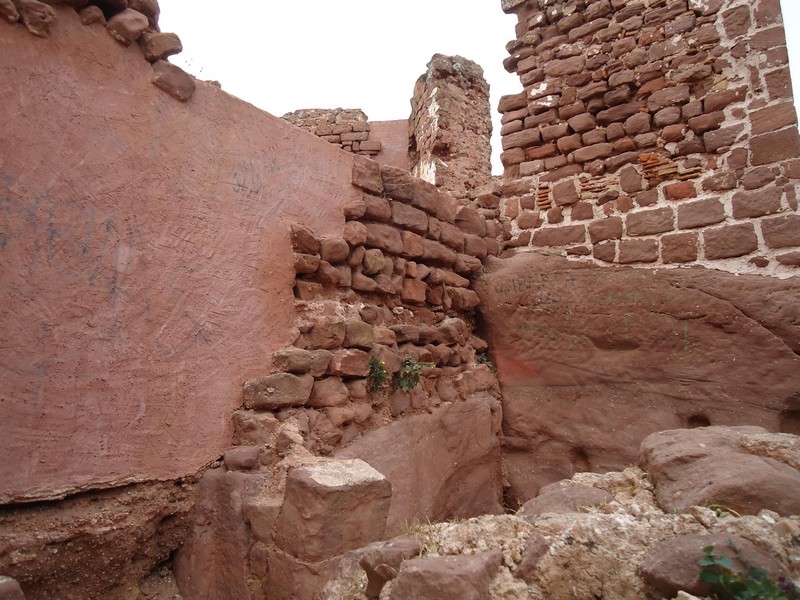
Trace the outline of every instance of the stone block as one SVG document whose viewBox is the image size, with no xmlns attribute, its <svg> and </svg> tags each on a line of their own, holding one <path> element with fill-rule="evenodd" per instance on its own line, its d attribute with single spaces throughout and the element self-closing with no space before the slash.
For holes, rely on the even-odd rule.
<svg viewBox="0 0 800 600">
<path fill-rule="evenodd" d="M 658 260 L 658 241 L 653 239 L 639 240 L 623 240 L 619 242 L 619 263 L 623 264 L 642 263 L 650 263 Z"/>
<path fill-rule="evenodd" d="M 775 132 L 759 135 L 750 139 L 751 157 L 751 161 L 752 165 L 756 166 L 768 164 L 800 156 L 800 138 L 796 127 L 792 127 Z"/>
<path fill-rule="evenodd" d="M 422 305 L 426 303 L 426 295 L 428 286 L 422 281 L 415 279 L 404 278 L 402 284 L 401 295 L 402 301 Z"/>
<path fill-rule="evenodd" d="M 376 248 L 387 251 L 392 254 L 401 255 L 404 248 L 401 235 L 399 230 L 391 226 L 378 223 L 369 223 L 366 225 L 367 231 L 367 245 Z"/>
<path fill-rule="evenodd" d="M 429 262 L 437 265 L 452 266 L 456 260 L 456 253 L 442 244 L 433 240 L 423 239 L 423 251 L 422 258 L 425 262 Z"/>
<path fill-rule="evenodd" d="M 407 560 L 401 566 L 390 595 L 390 600 L 403 600 L 411 598 L 435 598 L 439 600 L 484 600 L 489 598 L 489 589 L 492 581 L 502 562 L 502 553 L 499 549 L 474 555 L 436 556 Z"/>
<path fill-rule="evenodd" d="M 306 403 L 310 397 L 314 381 L 311 375 L 296 376 L 288 373 L 280 373 L 272 375 L 249 380 L 244 385 L 244 403 L 246 408 L 257 410 L 273 410 L 302 405 Z"/>
<path fill-rule="evenodd" d="M 340 406 L 346 404 L 349 399 L 349 391 L 342 381 L 340 377 L 326 377 L 313 383 L 313 388 L 307 402 L 310 407 L 317 408 L 321 408 L 333 406 Z"/>
<path fill-rule="evenodd" d="M 663 188 L 666 199 L 671 200 L 682 200 L 691 198 L 695 198 L 697 194 L 696 189 L 693 183 L 689 181 L 685 181 L 667 185 Z"/>
<path fill-rule="evenodd" d="M 661 239 L 661 251 L 662 261 L 666 264 L 681 263 L 690 262 L 696 260 L 698 256 L 698 234 L 694 233 L 677 233 L 679 234 L 664 235 Z"/>
<path fill-rule="evenodd" d="M 782 248 L 796 246 L 800 246 L 800 215 L 794 214 L 762 220 L 762 231 L 765 243 L 770 248 Z"/>
<path fill-rule="evenodd" d="M 781 200 L 783 195 L 783 189 L 779 187 L 773 187 L 750 192 L 740 192 L 734 195 L 732 201 L 732 211 L 733 217 L 737 219 L 754 218 L 776 213 L 782 210 Z"/>
<path fill-rule="evenodd" d="M 715 229 L 707 229 L 703 231 L 703 243 L 706 258 L 713 260 L 717 259 L 732 258 L 748 254 L 758 249 L 758 242 L 753 224 L 749 223 L 730 225 Z"/>
<path fill-rule="evenodd" d="M 277 370 L 284 372 L 295 374 L 304 374 L 310 372 L 312 361 L 312 355 L 310 351 L 298 348 L 289 348 L 279 351 L 273 354 L 272 361 L 273 367 Z"/>
<path fill-rule="evenodd" d="M 328 368 L 328 374 L 335 375 L 341 377 L 366 377 L 369 372 L 369 354 L 362 350 L 349 348 L 334 351 Z M 316 383 L 314 388 L 317 389 Z"/>
<path fill-rule="evenodd" d="M 688 203 L 684 203 L 678 206 L 678 229 L 690 229 L 719 223 L 725 220 L 725 213 L 723 204 L 719 199 L 711 198 Z"/>
<path fill-rule="evenodd" d="M 292 246 L 295 252 L 305 254 L 313 255 L 318 254 L 320 247 L 320 243 L 316 236 L 305 226 L 295 224 L 291 226 L 291 234 L 290 232 Z"/>
<path fill-rule="evenodd" d="M 155 86 L 182 102 L 188 102 L 193 95 L 196 89 L 194 78 L 179 67 L 163 60 L 160 60 L 153 63 L 153 68 L 154 76 L 152 82 Z"/>
<path fill-rule="evenodd" d="M 428 230 L 428 217 L 425 212 L 400 202 L 391 202 L 391 212 L 390 223 L 404 229 L 410 230 L 421 235 L 425 235 Z"/>
<path fill-rule="evenodd" d="M 531 239 L 532 246 L 562 246 L 577 243 L 581 243 L 585 242 L 586 234 L 586 225 L 570 225 L 568 226 L 559 226 L 536 230 Z"/>
<path fill-rule="evenodd" d="M 383 194 L 383 180 L 381 176 L 381 166 L 373 160 L 359 156 L 353 156 L 353 162 L 352 181 L 355 186 L 359 187 L 363 190 L 375 194 Z"/>
<path fill-rule="evenodd" d="M 356 348 L 369 349 L 374 345 L 375 341 L 374 329 L 370 324 L 357 320 L 345 320 L 345 336 L 343 344 L 347 348 Z"/>
<path fill-rule="evenodd" d="M 233 413 L 234 427 L 234 437 L 233 444 L 240 445 L 263 446 L 270 441 L 279 424 L 275 416 L 269 412 L 261 412 L 239 409 Z"/>
<path fill-rule="evenodd" d="M 168 57 L 179 53 L 183 50 L 180 38 L 175 33 L 144 32 L 139 40 L 140 46 L 145 57 L 148 61 L 153 62 L 160 60 L 164 60 Z"/>
<path fill-rule="evenodd" d="M 5 576 L 0 576 L 0 599 L 5 600 L 25 600 L 25 596 L 19 584 L 15 579 Z"/>
<path fill-rule="evenodd" d="M 460 206 L 456 211 L 455 225 L 458 229 L 467 234 L 477 235 L 482 237 L 486 235 L 486 224 L 485 220 L 476 209 L 466 206 Z"/>
<path fill-rule="evenodd" d="M 387 199 L 366 194 L 363 197 L 365 205 L 364 217 L 367 219 L 383 223 L 388 222 L 391 216 L 391 207 L 389 202 Z"/>
<path fill-rule="evenodd" d="M 331 264 L 337 264 L 345 262 L 348 257 L 350 250 L 348 243 L 344 239 L 338 238 L 324 238 L 320 240 L 320 255 L 321 259 Z"/>
<path fill-rule="evenodd" d="M 398 167 L 386 166 L 382 166 L 381 173 L 384 193 L 391 198 L 405 202 L 410 202 L 414 199 L 415 187 L 415 178 L 407 171 Z"/>
<path fill-rule="evenodd" d="M 20 19 L 29 32 L 40 37 L 48 37 L 50 34 L 57 16 L 56 10 L 51 6 L 45 3 L 34 0 L 16 0 L 15 5 Z M 10 9 L 6 9 L 7 21 L 12 22 L 17 22 L 10 18 L 13 14 Z"/>
<path fill-rule="evenodd" d="M 626 230 L 628 234 L 633 236 L 657 234 L 674 230 L 674 214 L 672 208 L 666 207 L 655 209 L 630 212 L 626 217 Z"/>
<path fill-rule="evenodd" d="M 317 562 L 337 556 L 380 539 L 384 533 L 392 493 L 389 481 L 379 472 L 360 459 L 347 460 L 331 460 L 292 469 L 288 474 L 283 508 L 277 521 L 275 539 L 278 546 L 287 553 L 301 560 Z"/>
<path fill-rule="evenodd" d="M 616 239 L 621 239 L 623 231 L 623 223 L 621 217 L 611 217 L 602 219 L 590 223 L 588 228 L 590 239 L 593 245 L 605 240 Z"/>
<path fill-rule="evenodd" d="M 316 255 L 294 253 L 293 255 L 295 272 L 297 274 L 310 274 L 316 272 L 320 263 L 320 258 Z"/>
</svg>

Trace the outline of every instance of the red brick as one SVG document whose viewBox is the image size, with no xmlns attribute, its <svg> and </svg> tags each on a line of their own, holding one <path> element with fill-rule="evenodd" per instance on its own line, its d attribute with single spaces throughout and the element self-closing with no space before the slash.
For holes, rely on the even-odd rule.
<svg viewBox="0 0 800 600">
<path fill-rule="evenodd" d="M 577 243 L 583 243 L 585 239 L 586 228 L 585 225 L 570 225 L 537 230 L 532 237 L 532 246 L 562 246 Z"/>
<path fill-rule="evenodd" d="M 769 133 L 753 137 L 750 141 L 751 153 L 751 163 L 755 166 L 768 164 L 800 156 L 800 139 L 796 126 L 776 132 Z"/>
<path fill-rule="evenodd" d="M 796 246 L 800 246 L 800 215 L 794 214 L 762 220 L 762 231 L 766 245 L 770 248 L 780 248 Z"/>
<path fill-rule="evenodd" d="M 646 240 L 623 240 L 619 242 L 619 263 L 624 264 L 628 264 L 640 262 L 649 263 L 657 261 L 659 245 L 657 240 L 653 239 Z"/>
<path fill-rule="evenodd" d="M 527 108 L 527 96 L 525 92 L 513 95 L 508 95 L 501 97 L 498 107 L 498 112 L 503 113 L 520 109 Z"/>
<path fill-rule="evenodd" d="M 506 136 L 510 134 L 515 133 L 522 131 L 523 127 L 523 120 L 514 120 L 502 125 L 501 130 L 501 136 Z"/>
<path fill-rule="evenodd" d="M 735 219 L 753 218 L 776 213 L 781 211 L 781 200 L 784 189 L 777 187 L 773 187 L 751 192 L 740 192 L 734 195 L 732 202 L 732 214 Z"/>
<path fill-rule="evenodd" d="M 661 251 L 662 261 L 666 264 L 691 262 L 697 259 L 698 255 L 698 234 L 694 233 L 680 233 L 678 234 L 666 235 L 661 238 Z"/>
<path fill-rule="evenodd" d="M 673 210 L 668 207 L 657 209 L 631 212 L 626 217 L 626 228 L 627 234 L 634 236 L 656 234 L 674 230 L 674 217 Z"/>
<path fill-rule="evenodd" d="M 623 223 L 621 217 L 611 217 L 603 219 L 597 220 L 591 223 L 588 228 L 591 241 L 594 244 L 605 240 L 614 239 L 621 239 L 623 230 Z"/>
<path fill-rule="evenodd" d="M 664 188 L 665 197 L 669 200 L 682 200 L 696 197 L 697 194 L 694 183 L 687 181 L 666 185 Z"/>
<path fill-rule="evenodd" d="M 707 229 L 703 231 L 705 257 L 712 260 L 742 256 L 755 251 L 758 247 L 758 240 L 752 223 L 744 223 L 713 229 Z"/>
<path fill-rule="evenodd" d="M 710 198 L 688 203 L 683 203 L 678 206 L 678 229 L 690 229 L 719 223 L 725 220 L 725 216 L 724 207 L 721 201 L 715 198 Z"/>
</svg>

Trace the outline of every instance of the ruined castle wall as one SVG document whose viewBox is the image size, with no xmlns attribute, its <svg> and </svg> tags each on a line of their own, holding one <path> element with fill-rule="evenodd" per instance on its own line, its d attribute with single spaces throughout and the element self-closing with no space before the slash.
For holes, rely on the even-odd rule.
<svg viewBox="0 0 800 600">
<path fill-rule="evenodd" d="M 489 105 L 489 87 L 484 78 L 482 68 L 472 61 L 459 56 L 450 57 L 436 54 L 428 64 L 428 70 L 417 80 L 414 91 L 410 124 L 410 155 L 412 173 L 461 199 L 469 197 L 470 193 L 491 181 L 491 154 L 490 141 L 492 126 Z"/>
<path fill-rule="evenodd" d="M 375 121 L 371 123 L 371 131 L 376 140 L 381 140 L 381 151 L 373 157 L 375 161 L 383 165 L 398 167 L 410 171 L 409 150 L 409 123 L 407 119 L 387 121 Z"/>
<path fill-rule="evenodd" d="M 294 268 L 288 223 L 302 221 L 321 235 L 342 231 L 342 207 L 362 196 L 350 183 L 353 157 L 309 136 L 300 136 L 292 126 L 201 82 L 190 102 L 183 104 L 152 85 L 153 71 L 136 44 L 125 46 L 111 37 L 100 23 L 84 27 L 75 11 L 61 5 L 50 38 L 32 36 L 21 24 L 0 23 L 0 100 L 4 116 L 0 158 L 0 342 L 3 352 L 0 399 L 1 438 L 0 503 L 48 498 L 83 489 L 132 481 L 177 478 L 197 471 L 231 444 L 233 410 L 241 404 L 242 382 L 262 373 L 270 353 L 292 341 Z"/>
<path fill-rule="evenodd" d="M 800 170 L 800 141 L 792 98 L 785 37 L 778 0 L 558 0 L 554 2 L 502 0 L 504 10 L 517 14 L 516 40 L 510 42 L 506 68 L 519 74 L 525 92 L 501 100 L 504 166 L 503 208 L 508 247 L 550 248 L 602 264 L 669 265 L 703 264 L 732 271 L 791 275 L 800 261 L 800 217 L 797 213 L 796 187 Z"/>
</svg>

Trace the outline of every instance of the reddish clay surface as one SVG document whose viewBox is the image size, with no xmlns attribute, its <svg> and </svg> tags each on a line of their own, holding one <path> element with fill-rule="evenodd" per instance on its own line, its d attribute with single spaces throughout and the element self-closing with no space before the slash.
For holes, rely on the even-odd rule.
<svg viewBox="0 0 800 600">
<path fill-rule="evenodd" d="M 408 155 L 409 137 L 409 124 L 407 119 L 402 120 L 371 122 L 370 140 L 380 141 L 382 145 L 380 153 L 373 158 L 382 165 L 394 166 L 407 170 L 411 169 Z"/>
<path fill-rule="evenodd" d="M 73 10 L 61 7 L 52 37 L 39 40 L 20 26 L 0 25 L 0 101 L 3 117 L 0 159 L 0 420 L 1 424 L 0 503 L 57 496 L 76 490 L 126 481 L 176 478 L 195 471 L 231 445 L 231 411 L 242 403 L 241 383 L 266 371 L 268 353 L 290 342 L 293 272 L 288 223 L 301 221 L 323 235 L 342 232 L 342 205 L 361 194 L 349 184 L 352 157 L 311 136 L 298 136 L 294 127 L 204 83 L 185 105 L 151 85 L 152 69 L 137 46 L 122 47 L 102 27 L 84 27 Z"/>
</svg>

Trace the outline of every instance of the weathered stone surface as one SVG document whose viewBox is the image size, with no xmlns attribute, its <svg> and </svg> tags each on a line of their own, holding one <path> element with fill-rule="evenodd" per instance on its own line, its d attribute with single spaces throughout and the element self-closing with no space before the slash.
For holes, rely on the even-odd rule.
<svg viewBox="0 0 800 600">
<path fill-rule="evenodd" d="M 772 580 L 776 582 L 788 577 L 787 571 L 776 558 L 740 535 L 721 534 L 681 536 L 666 541 L 649 550 L 640 567 L 643 579 L 650 587 L 665 597 L 671 597 L 681 591 L 705 597 L 712 593 L 710 585 L 700 580 L 700 562 L 705 556 L 703 548 L 713 546 L 715 555 L 727 557 L 731 561 L 733 570 L 739 573 L 746 573 L 751 566 L 765 571 Z"/>
<path fill-rule="evenodd" d="M 741 223 L 703 231 L 704 246 L 706 257 L 713 260 L 715 259 L 730 258 L 748 254 L 758 249 L 758 240 L 753 225 L 749 223 Z"/>
<path fill-rule="evenodd" d="M 397 575 L 403 562 L 420 554 L 423 548 L 423 539 L 413 536 L 406 536 L 393 539 L 387 542 L 371 545 L 367 551 L 359 558 L 359 565 L 366 571 L 368 583 L 365 592 L 368 598 L 378 598 L 382 589 L 386 582 L 394 579 Z"/>
<path fill-rule="evenodd" d="M 250 541 L 250 534 L 242 513 L 242 503 L 254 476 L 243 473 L 213 469 L 206 472 L 200 481 L 192 525 L 187 541 L 176 554 L 173 570 L 181 593 L 184 597 L 248 597 L 246 562 Z"/>
<path fill-rule="evenodd" d="M 141 13 L 128 7 L 127 9 L 113 16 L 108 22 L 107 29 L 112 36 L 120 42 L 127 45 L 138 40 L 149 26 L 149 22 L 147 17 Z"/>
<path fill-rule="evenodd" d="M 368 192 L 376 194 L 382 194 L 384 190 L 381 174 L 381 168 L 379 164 L 373 160 L 359 156 L 354 156 L 352 172 L 352 183 Z"/>
<path fill-rule="evenodd" d="M 314 408 L 319 408 L 335 406 L 340 406 L 346 403 L 349 398 L 349 391 L 346 385 L 342 381 L 340 377 L 327 377 L 313 383 L 313 388 L 307 403 Z"/>
<path fill-rule="evenodd" d="M 247 445 L 262 446 L 269 442 L 279 423 L 274 415 L 269 412 L 262 412 L 240 409 L 233 413 L 234 429 L 234 438 L 233 443 L 239 445 Z"/>
<path fill-rule="evenodd" d="M 493 398 L 479 395 L 464 402 L 437 409 L 431 414 L 415 415 L 365 434 L 345 449 L 337 451 L 336 456 L 342 458 L 361 458 L 388 477 L 392 485 L 392 497 L 387 524 L 387 534 L 400 534 L 409 523 L 502 512 L 501 495 L 500 451 L 498 433 L 499 406 Z"/>
<path fill-rule="evenodd" d="M 348 244 L 344 239 L 338 238 L 324 238 L 320 240 L 320 258 L 325 261 L 331 264 L 338 264 L 344 262 L 348 257 L 350 250 Z"/>
<path fill-rule="evenodd" d="M 306 403 L 309 399 L 314 381 L 311 375 L 296 376 L 288 373 L 280 373 L 273 375 L 250 380 L 244 383 L 244 403 L 247 408 L 259 410 L 270 410 L 302 405 Z"/>
<path fill-rule="evenodd" d="M 721 201 L 717 199 L 711 198 L 689 203 L 685 203 L 678 206 L 678 214 L 677 223 L 679 229 L 688 229 L 715 224 L 721 222 L 725 219 L 724 207 Z"/>
<path fill-rule="evenodd" d="M 695 505 L 706 506 L 721 505 L 740 514 L 756 514 L 764 508 L 783 515 L 800 514 L 800 471 L 780 461 L 751 454 L 742 445 L 740 439 L 743 434 L 763 434 L 767 430 L 757 427 L 726 428 L 722 426 L 695 429 L 664 431 L 650 435 L 642 442 L 639 462 L 655 486 L 655 496 L 662 509 L 669 512 L 682 512 Z"/>
<path fill-rule="evenodd" d="M 369 372 L 369 354 L 363 350 L 353 349 L 343 349 L 334 351 L 329 367 L 329 374 L 345 377 L 365 377 Z"/>
<path fill-rule="evenodd" d="M 402 600 L 412 598 L 436 598 L 440 600 L 487 600 L 489 596 L 489 586 L 502 561 L 502 553 L 499 549 L 474 555 L 430 557 L 408 560 L 402 564 L 390 596 L 390 600 Z"/>
<path fill-rule="evenodd" d="M 273 355 L 273 365 L 277 370 L 289 373 L 298 374 L 303 374 L 307 373 L 311 370 L 312 360 L 312 355 L 310 351 L 298 348 L 288 348 L 278 352 Z"/>
<path fill-rule="evenodd" d="M 0 576 L 0 600 L 25 600 L 25 596 L 18 582 L 13 578 L 4 576 Z"/>
<path fill-rule="evenodd" d="M 106 20 L 102 11 L 98 6 L 90 5 L 83 9 L 79 13 L 81 21 L 84 25 L 90 25 L 98 23 L 104 26 L 106 25 Z"/>
<path fill-rule="evenodd" d="M 645 235 L 661 233 L 673 230 L 674 226 L 674 214 L 670 207 L 656 209 L 639 211 L 635 211 L 628 214 L 626 218 L 626 230 L 629 235 Z"/>
<path fill-rule="evenodd" d="M 194 78 L 179 67 L 163 60 L 160 60 L 153 63 L 154 77 L 152 83 L 182 102 L 186 102 L 192 98 L 196 88 Z"/>
<path fill-rule="evenodd" d="M 402 228 L 410 230 L 424 236 L 428 229 L 428 217 L 423 211 L 399 202 L 391 202 L 391 208 L 392 214 L 390 220 L 392 224 Z"/>
<path fill-rule="evenodd" d="M 330 460 L 290 470 L 287 480 L 284 504 L 276 524 L 276 543 L 285 552 L 303 561 L 317 562 L 337 556 L 383 537 L 392 490 L 388 479 L 362 460 Z"/>
<path fill-rule="evenodd" d="M 516 515 L 523 517 L 534 516 L 546 513 L 568 513 L 585 512 L 598 505 L 610 502 L 614 498 L 607 491 L 563 481 L 544 486 L 537 497 L 525 503 Z"/>
<path fill-rule="evenodd" d="M 347 320 L 345 323 L 345 331 L 344 346 L 350 348 L 358 348 L 369 349 L 375 344 L 375 334 L 372 326 L 362 321 L 354 320 Z"/>
<path fill-rule="evenodd" d="M 366 225 L 367 231 L 367 245 L 398 255 L 403 254 L 403 242 L 399 230 L 391 226 L 375 223 L 369 223 Z"/>
<path fill-rule="evenodd" d="M 226 469 L 230 471 L 248 471 L 256 469 L 260 466 L 259 457 L 262 448 L 259 446 L 239 446 L 226 451 L 223 455 L 223 461 Z"/>
<path fill-rule="evenodd" d="M 42 37 L 48 37 L 52 30 L 57 14 L 55 9 L 51 6 L 45 3 L 34 0 L 17 0 L 15 3 L 19 14 L 19 18 L 29 31 L 35 35 Z"/>
<path fill-rule="evenodd" d="M 307 349 L 334 349 L 340 347 L 344 342 L 346 331 L 346 324 L 343 320 L 333 317 L 323 317 L 316 321 L 309 332 L 303 335 L 303 340 Z"/>
<path fill-rule="evenodd" d="M 800 215 L 794 214 L 762 220 L 762 231 L 766 245 L 771 248 L 781 248 L 795 246 L 800 246 Z"/>
<path fill-rule="evenodd" d="M 508 259 L 486 258 L 486 273 L 474 285 L 481 299 L 480 309 L 503 385 L 504 417 L 511 499 L 529 500 L 542 486 L 581 470 L 621 468 L 635 461 L 637 444 L 653 431 L 685 426 L 691 416 L 704 413 L 713 424 L 760 424 L 775 431 L 781 427 L 781 411 L 790 410 L 800 382 L 800 331 L 789 316 L 800 302 L 796 285 L 770 278 L 731 274 L 700 268 L 658 271 L 577 265 L 555 257 L 521 254 Z M 770 394 L 764 395 L 763 381 L 770 381 Z"/>
<path fill-rule="evenodd" d="M 19 18 L 19 14 L 13 1 L 14 0 L 0 0 L 0 18 L 12 24 L 17 22 Z M 12 584 L 7 584 L 5 585 L 9 586 Z"/>
</svg>

